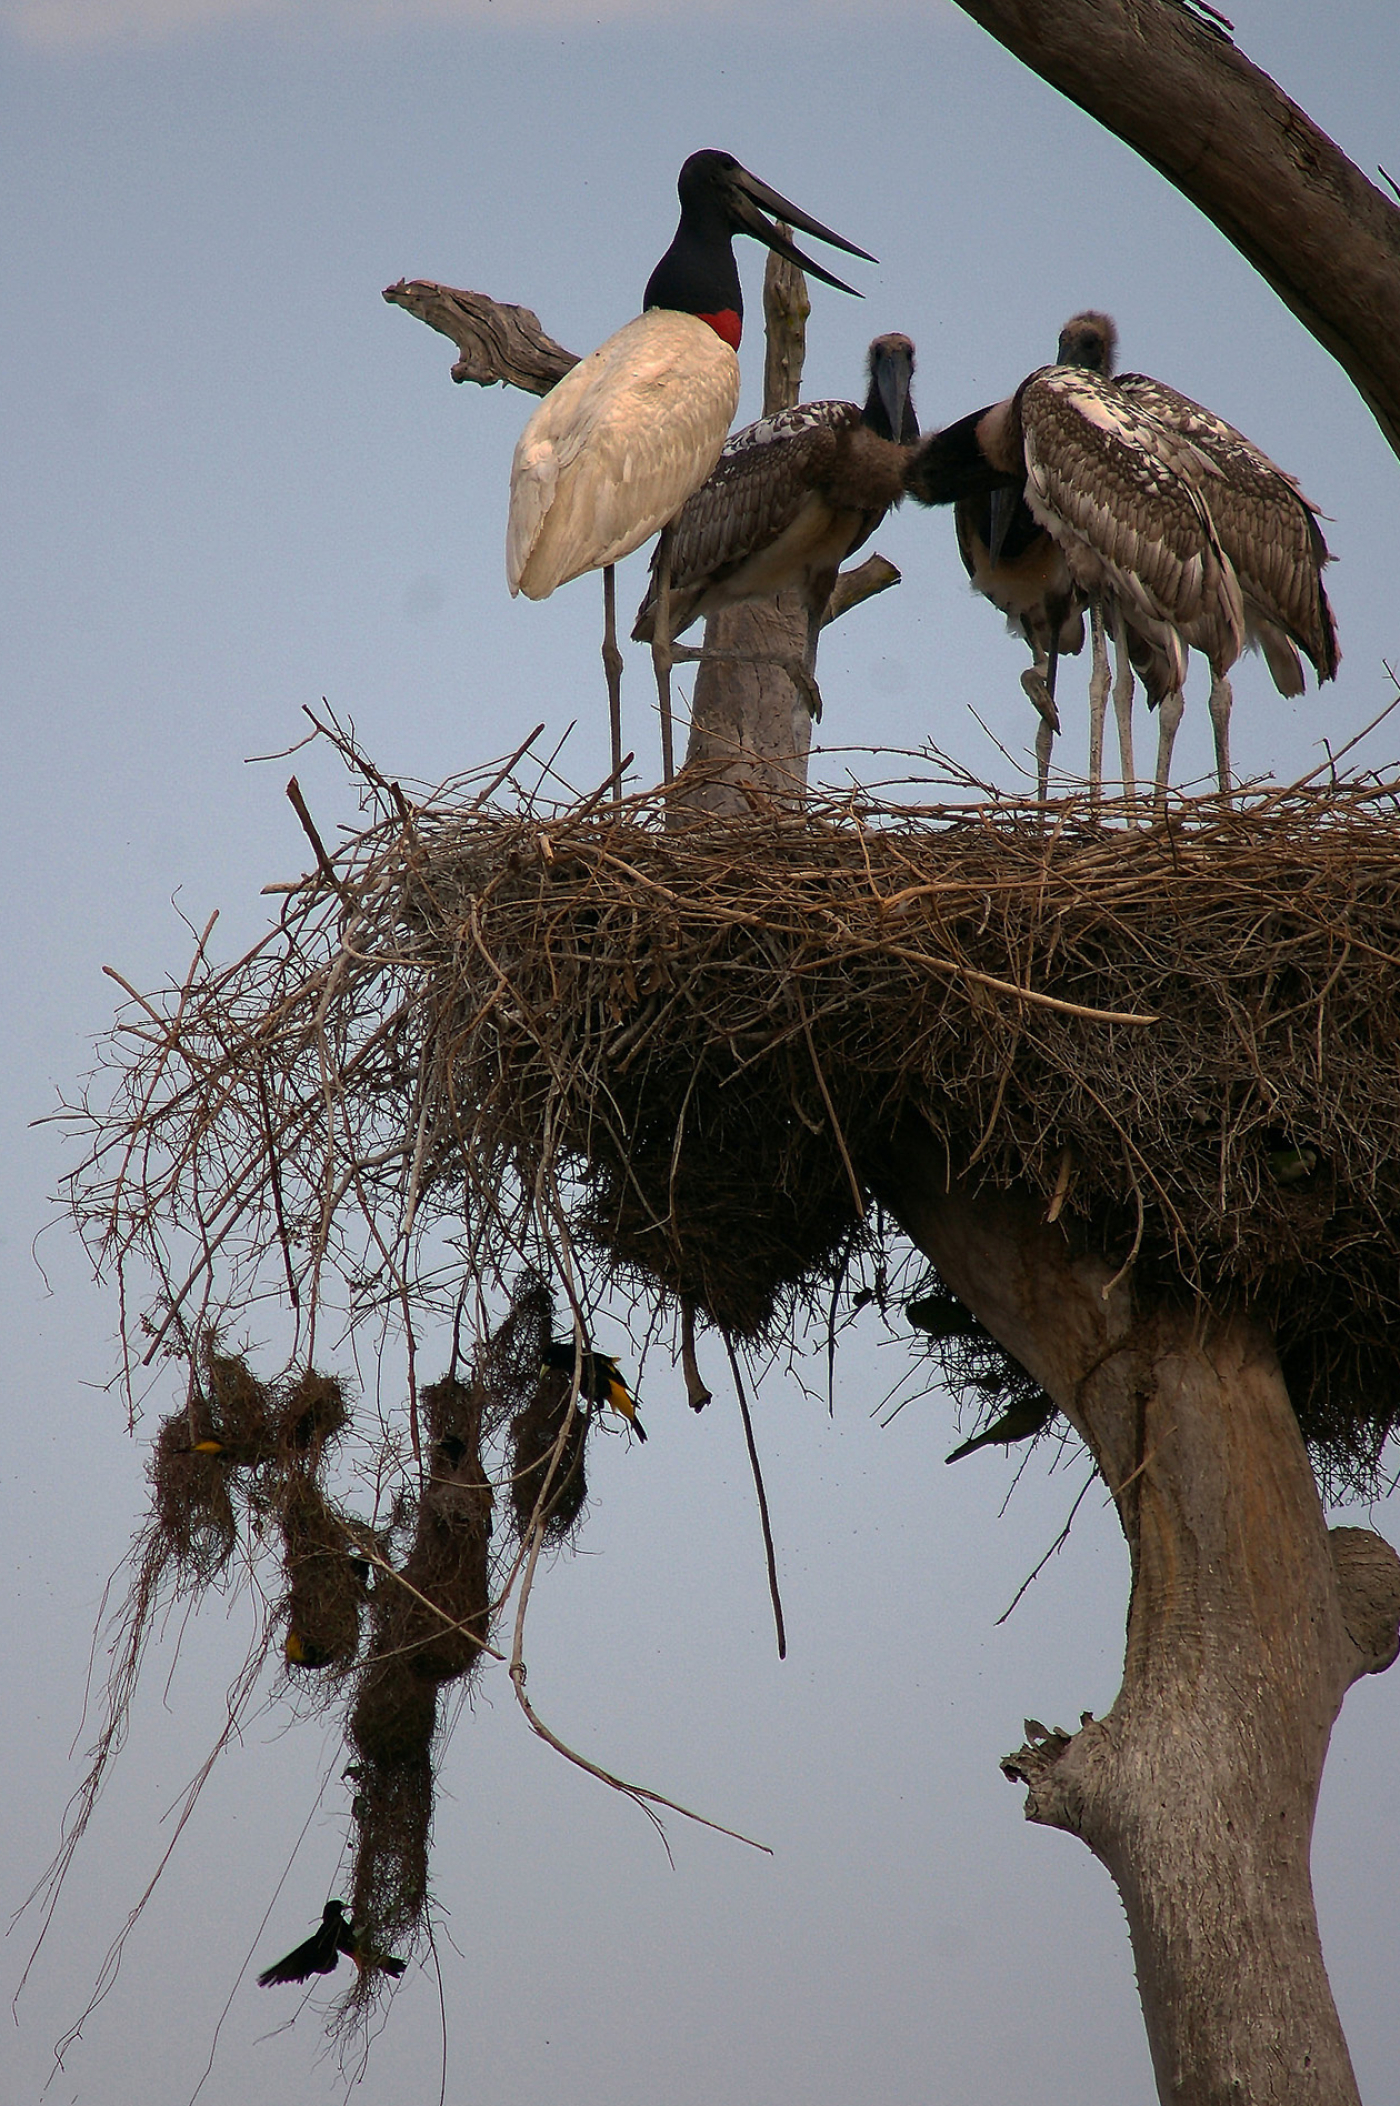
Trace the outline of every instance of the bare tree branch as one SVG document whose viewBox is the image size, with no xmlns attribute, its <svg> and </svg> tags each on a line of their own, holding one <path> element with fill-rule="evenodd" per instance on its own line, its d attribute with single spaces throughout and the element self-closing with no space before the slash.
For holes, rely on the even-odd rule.
<svg viewBox="0 0 1400 2106">
<path fill-rule="evenodd" d="M 1142 155 L 1212 220 L 1342 365 L 1371 409 L 1392 449 L 1400 454 L 1400 212 L 1278 86 L 1213 26 L 1166 0 L 959 0 L 962 9 L 1026 64 Z"/>
<path fill-rule="evenodd" d="M 483 387 L 503 383 L 543 396 L 579 359 L 547 335 L 533 311 L 525 307 L 497 302 L 485 295 L 432 282 L 402 280 L 384 290 L 383 299 L 400 306 L 455 342 L 461 355 L 450 371 L 454 382 L 471 381 Z"/>
</svg>

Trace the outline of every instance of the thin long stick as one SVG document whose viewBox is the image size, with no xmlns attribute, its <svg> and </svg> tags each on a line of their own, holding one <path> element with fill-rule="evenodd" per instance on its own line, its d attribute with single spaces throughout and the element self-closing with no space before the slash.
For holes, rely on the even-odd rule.
<svg viewBox="0 0 1400 2106">
<path fill-rule="evenodd" d="M 779 1660 L 786 1659 L 785 1625 L 779 1589 L 773 1540 L 764 1484 L 746 1395 L 732 1341 L 726 1331 L 724 1337 L 741 1413 L 760 1514 L 765 1550 L 770 1591 L 775 1621 Z"/>
</svg>

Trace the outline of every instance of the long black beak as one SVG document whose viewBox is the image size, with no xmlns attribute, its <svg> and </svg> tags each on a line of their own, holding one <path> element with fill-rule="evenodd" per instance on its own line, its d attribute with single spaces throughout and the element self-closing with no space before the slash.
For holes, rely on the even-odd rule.
<svg viewBox="0 0 1400 2106">
<path fill-rule="evenodd" d="M 861 298 L 861 294 L 801 252 L 778 228 L 762 215 L 765 210 L 790 225 L 845 252 L 872 262 L 878 259 L 810 217 L 737 163 L 730 173 L 727 202 L 736 227 L 757 239 L 769 248 L 832 287 Z"/>
</svg>

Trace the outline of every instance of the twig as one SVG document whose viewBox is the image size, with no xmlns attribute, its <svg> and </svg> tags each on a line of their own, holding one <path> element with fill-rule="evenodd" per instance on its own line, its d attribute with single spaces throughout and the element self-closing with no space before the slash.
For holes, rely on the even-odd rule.
<svg viewBox="0 0 1400 2106">
<path fill-rule="evenodd" d="M 1064 1526 L 1055 1540 L 1022 1584 L 1006 1610 L 995 1621 L 994 1628 L 1005 1624 L 1028 1590 L 1053 1557 L 1058 1553 L 1068 1539 L 1078 1509 L 1098 1474 L 1097 1469 L 1091 1471 L 1089 1478 L 1076 1497 Z"/>
<path fill-rule="evenodd" d="M 322 875 L 335 891 L 348 909 L 353 903 L 326 850 L 309 812 L 296 777 L 292 776 L 286 787 L 286 793 L 313 848 Z"/>
<path fill-rule="evenodd" d="M 725 1344 L 733 1375 L 758 1502 L 764 1543 L 769 1585 L 775 1623 L 778 1656 L 781 1661 L 786 1655 L 785 1626 L 778 1581 L 775 1553 L 765 1489 L 747 1400 L 731 1336 L 724 1332 Z"/>
</svg>

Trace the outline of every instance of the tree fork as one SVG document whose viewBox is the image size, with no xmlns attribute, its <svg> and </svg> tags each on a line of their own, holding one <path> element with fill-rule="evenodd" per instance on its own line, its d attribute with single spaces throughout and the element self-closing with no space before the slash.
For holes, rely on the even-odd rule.
<svg viewBox="0 0 1400 2106">
<path fill-rule="evenodd" d="M 1068 1734 L 1031 1727 L 1029 1742 L 1002 1766 L 1028 1786 L 1027 1818 L 1078 1834 L 1112 1874 L 1125 1905 L 1160 2098 L 1171 2106 L 1359 2106 L 1359 2095 L 1322 1960 L 1308 1862 L 1314 1810 L 1332 1724 L 1351 1681 L 1392 1664 L 1400 1621 L 1400 1557 L 1369 1530 L 1327 1530 L 1318 1491 L 1270 1339 L 1246 1314 L 1210 1315 L 1188 1299 L 1146 1301 L 1131 1278 L 1097 1256 L 1079 1254 L 1032 1200 L 960 1187 L 925 1126 L 908 1120 L 877 1181 L 881 1198 L 936 1267 L 946 1286 L 1041 1383 L 1086 1442 L 1113 1496 L 1131 1555 L 1132 1581 L 1123 1685 L 1109 1715 Z"/>
</svg>

